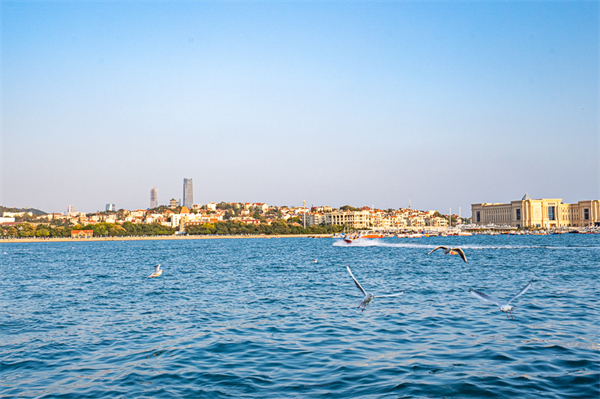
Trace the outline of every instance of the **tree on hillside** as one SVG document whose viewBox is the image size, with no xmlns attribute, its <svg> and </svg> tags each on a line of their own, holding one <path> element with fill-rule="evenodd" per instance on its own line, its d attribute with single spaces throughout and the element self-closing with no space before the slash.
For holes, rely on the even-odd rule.
<svg viewBox="0 0 600 399">
<path fill-rule="evenodd" d="M 216 204 L 216 209 L 223 210 L 233 209 L 233 205 L 225 202 L 223 201 L 219 202 L 221 203 Z"/>
</svg>

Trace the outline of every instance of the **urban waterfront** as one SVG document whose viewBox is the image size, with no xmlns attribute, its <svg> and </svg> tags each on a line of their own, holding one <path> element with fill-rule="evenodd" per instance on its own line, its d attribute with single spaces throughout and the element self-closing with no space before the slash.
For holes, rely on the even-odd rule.
<svg viewBox="0 0 600 399">
<path fill-rule="evenodd" d="M 286 238 L 279 239 L 5 243 L 0 248 L 1 295 L 0 397 L 165 397 L 184 396 L 215 397 L 444 397 L 597 398 L 600 394 L 598 263 L 600 244 L 597 235 L 566 234 L 542 236 L 486 236 L 364 240 L 349 246 L 336 239 Z M 514 319 L 509 319 L 494 305 L 469 296 L 469 287 L 509 300 L 533 277 L 533 288 L 512 303 Z M 356 308 L 362 298 L 344 267 L 348 265 L 367 291 L 384 294 L 405 290 L 398 298 L 375 298 L 363 313 Z M 461 245 L 469 262 L 439 252 L 427 255 L 436 245 Z M 164 274 L 157 279 L 146 279 L 159 262 Z"/>
</svg>

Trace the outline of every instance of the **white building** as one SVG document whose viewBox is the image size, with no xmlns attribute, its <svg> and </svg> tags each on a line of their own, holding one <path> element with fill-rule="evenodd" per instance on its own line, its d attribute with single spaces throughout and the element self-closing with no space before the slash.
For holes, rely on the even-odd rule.
<svg viewBox="0 0 600 399">
<path fill-rule="evenodd" d="M 301 215 L 301 221 L 307 225 L 305 226 L 320 225 L 325 224 L 326 222 L 326 217 L 325 215 L 321 213 L 314 212 L 312 213 L 306 213 Z"/>
</svg>

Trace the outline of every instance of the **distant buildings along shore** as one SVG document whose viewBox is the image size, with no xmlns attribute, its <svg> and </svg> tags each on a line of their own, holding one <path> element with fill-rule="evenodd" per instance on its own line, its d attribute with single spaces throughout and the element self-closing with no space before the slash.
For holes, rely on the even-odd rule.
<svg viewBox="0 0 600 399">
<path fill-rule="evenodd" d="M 344 226 L 356 229 L 367 229 L 391 231 L 425 229 L 444 229 L 449 227 L 471 223 L 469 227 L 502 226 L 519 229 L 582 227 L 600 226 L 600 200 L 586 200 L 571 204 L 562 203 L 562 199 L 533 199 L 527 194 L 520 200 L 516 200 L 509 203 L 482 203 L 472 204 L 472 220 L 454 214 L 446 215 L 434 210 L 417 210 L 410 207 L 384 210 L 367 207 L 355 208 L 347 205 L 334 210 L 331 206 L 305 207 L 271 206 L 265 203 L 231 202 L 210 202 L 204 205 L 196 204 L 186 205 L 193 201 L 193 190 L 192 179 L 185 178 L 183 186 L 184 203 L 174 199 L 170 200 L 169 207 L 158 205 L 158 188 L 151 189 L 150 204 L 155 206 L 148 209 L 129 210 L 121 209 L 116 212 L 114 204 L 107 204 L 105 212 L 88 213 L 79 212 L 70 204 L 65 214 L 55 213 L 35 215 L 31 212 L 4 212 L 0 221 L 0 225 L 16 223 L 14 218 L 34 223 L 54 224 L 58 221 L 72 225 L 86 225 L 100 223 L 122 224 L 126 222 L 137 224 L 157 224 L 183 231 L 188 226 L 211 224 L 227 221 L 254 225 L 265 224 L 270 225 L 275 222 L 282 221 L 300 226 Z"/>
</svg>

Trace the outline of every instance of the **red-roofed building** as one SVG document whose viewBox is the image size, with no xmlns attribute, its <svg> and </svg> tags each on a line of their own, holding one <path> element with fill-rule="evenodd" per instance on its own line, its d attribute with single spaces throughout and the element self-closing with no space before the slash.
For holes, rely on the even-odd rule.
<svg viewBox="0 0 600 399">
<path fill-rule="evenodd" d="M 93 237 L 93 230 L 71 230 L 71 238 L 89 238 Z"/>
</svg>

